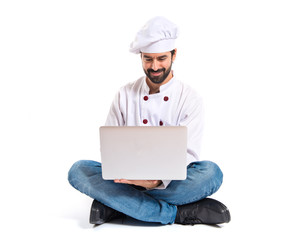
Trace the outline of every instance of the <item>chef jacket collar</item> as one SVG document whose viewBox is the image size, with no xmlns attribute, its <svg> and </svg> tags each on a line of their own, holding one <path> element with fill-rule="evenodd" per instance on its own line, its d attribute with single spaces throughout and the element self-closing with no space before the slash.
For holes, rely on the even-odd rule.
<svg viewBox="0 0 295 240">
<path fill-rule="evenodd" d="M 160 86 L 159 93 L 166 91 L 175 81 L 175 77 L 173 72 L 173 77 L 165 84 Z M 146 76 L 144 79 L 144 87 L 143 85 L 144 94 L 145 94 L 149 95 L 150 89 L 147 83 L 146 82 Z"/>
</svg>

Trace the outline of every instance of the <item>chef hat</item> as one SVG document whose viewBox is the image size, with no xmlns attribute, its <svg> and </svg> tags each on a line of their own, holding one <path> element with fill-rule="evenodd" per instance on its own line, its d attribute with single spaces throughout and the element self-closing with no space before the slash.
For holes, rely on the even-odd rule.
<svg viewBox="0 0 295 240">
<path fill-rule="evenodd" d="M 131 43 L 130 48 L 130 52 L 137 54 L 141 52 L 148 53 L 158 53 L 172 51 L 175 47 L 175 40 L 178 35 L 178 29 L 176 25 L 163 17 L 155 17 L 147 22 L 141 30 L 137 34 L 135 40 Z"/>
</svg>

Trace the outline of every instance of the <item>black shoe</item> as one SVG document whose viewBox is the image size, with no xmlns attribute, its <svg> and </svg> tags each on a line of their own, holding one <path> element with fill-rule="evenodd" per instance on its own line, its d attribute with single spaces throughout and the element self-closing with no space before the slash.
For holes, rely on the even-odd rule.
<svg viewBox="0 0 295 240">
<path fill-rule="evenodd" d="M 184 205 L 178 206 L 177 215 L 175 221 L 175 223 L 186 225 L 203 224 L 215 224 L 228 223 L 231 219 L 229 211 L 226 206 L 219 202 L 213 199 L 205 198 L 205 199 L 192 203 Z"/>
<path fill-rule="evenodd" d="M 90 216 L 90 220 L 89 220 L 91 224 L 95 224 L 99 225 L 110 221 L 116 219 L 121 218 L 125 215 L 124 214 L 117 211 L 104 205 L 101 203 L 95 200 L 94 200 L 91 207 Z"/>
</svg>

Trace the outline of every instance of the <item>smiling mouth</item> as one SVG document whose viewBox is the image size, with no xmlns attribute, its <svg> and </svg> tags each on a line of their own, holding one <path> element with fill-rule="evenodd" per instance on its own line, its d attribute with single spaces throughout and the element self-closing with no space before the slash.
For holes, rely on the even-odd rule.
<svg viewBox="0 0 295 240">
<path fill-rule="evenodd" d="M 157 69 L 156 71 L 150 68 L 146 70 L 144 70 L 146 75 L 153 83 L 157 84 L 161 84 L 166 78 L 169 73 L 167 75 L 166 70 L 167 69 L 163 68 Z"/>
<path fill-rule="evenodd" d="M 160 72 L 151 72 L 151 75 L 156 76 L 158 76 L 162 74 L 162 71 L 158 71 Z"/>
<path fill-rule="evenodd" d="M 156 71 L 155 71 L 151 69 L 149 69 L 148 72 L 154 76 L 158 76 L 162 74 L 164 71 L 164 69 L 159 69 Z"/>
</svg>

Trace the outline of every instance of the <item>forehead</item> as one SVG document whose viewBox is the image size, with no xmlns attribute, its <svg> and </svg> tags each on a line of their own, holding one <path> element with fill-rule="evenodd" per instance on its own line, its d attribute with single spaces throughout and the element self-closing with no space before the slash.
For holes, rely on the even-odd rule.
<svg viewBox="0 0 295 240">
<path fill-rule="evenodd" d="M 169 52 L 164 52 L 162 53 L 142 53 L 142 57 L 147 58 L 155 58 L 167 56 L 170 56 L 171 53 Z"/>
</svg>

